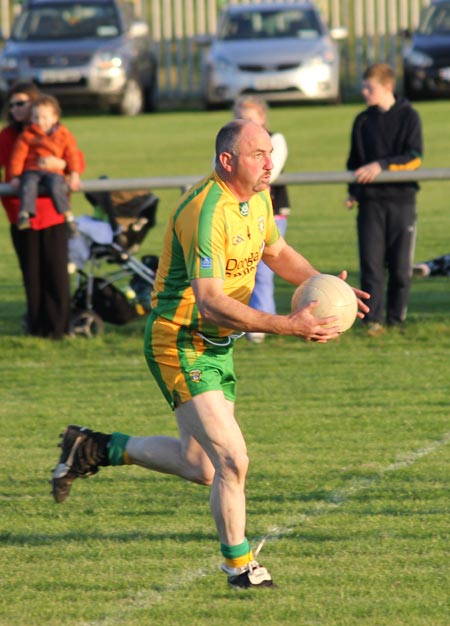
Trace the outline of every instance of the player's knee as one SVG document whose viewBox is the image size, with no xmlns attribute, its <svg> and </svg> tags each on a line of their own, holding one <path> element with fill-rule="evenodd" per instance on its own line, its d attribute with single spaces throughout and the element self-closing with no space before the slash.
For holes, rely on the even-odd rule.
<svg viewBox="0 0 450 626">
<path fill-rule="evenodd" d="M 235 454 L 227 456 L 223 465 L 221 468 L 221 474 L 225 480 L 236 481 L 240 483 L 245 481 L 249 465 L 249 460 L 248 455 L 244 452 L 240 452 Z"/>
<path fill-rule="evenodd" d="M 204 471 L 198 478 L 197 482 L 202 485 L 209 486 L 213 484 L 215 473 L 214 471 Z"/>
<path fill-rule="evenodd" d="M 213 484 L 215 473 L 214 466 L 210 463 L 202 463 L 195 465 L 191 465 L 187 471 L 186 469 L 185 477 L 191 481 L 201 485 L 210 486 Z"/>
</svg>

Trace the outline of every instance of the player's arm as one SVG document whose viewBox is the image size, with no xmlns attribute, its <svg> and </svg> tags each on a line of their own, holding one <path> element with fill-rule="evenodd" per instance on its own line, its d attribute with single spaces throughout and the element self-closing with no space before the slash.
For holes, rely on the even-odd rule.
<svg viewBox="0 0 450 626">
<path fill-rule="evenodd" d="M 339 336 L 338 327 L 326 327 L 327 324 L 332 324 L 337 318 L 316 318 L 313 314 L 313 308 L 318 305 L 313 303 L 289 316 L 275 315 L 259 311 L 241 303 L 226 295 L 223 290 L 223 280 L 218 278 L 199 278 L 191 281 L 199 310 L 206 322 L 244 332 L 262 332 L 283 335 L 291 335 L 318 342 L 324 343 Z"/>
<path fill-rule="evenodd" d="M 287 244 L 284 238 L 280 237 L 273 245 L 266 245 L 262 258 L 272 271 L 285 280 L 297 286 L 312 276 L 319 273 L 304 257 L 293 248 Z"/>
</svg>

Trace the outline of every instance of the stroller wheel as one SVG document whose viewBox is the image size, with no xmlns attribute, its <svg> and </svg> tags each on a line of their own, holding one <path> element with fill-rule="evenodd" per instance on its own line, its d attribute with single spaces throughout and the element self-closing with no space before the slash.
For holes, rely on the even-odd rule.
<svg viewBox="0 0 450 626">
<path fill-rule="evenodd" d="M 71 332 L 78 336 L 84 336 L 88 338 L 103 334 L 104 330 L 104 323 L 101 317 L 93 311 L 89 311 L 88 310 L 75 312 L 72 316 L 71 321 Z"/>
</svg>

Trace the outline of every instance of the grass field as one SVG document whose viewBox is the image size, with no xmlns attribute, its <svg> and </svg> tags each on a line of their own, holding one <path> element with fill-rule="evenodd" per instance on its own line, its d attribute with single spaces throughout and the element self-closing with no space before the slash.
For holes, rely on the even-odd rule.
<svg viewBox="0 0 450 626">
<path fill-rule="evenodd" d="M 140 626 L 185 624 L 195 626 L 287 625 L 304 626 L 448 626 L 450 620 L 448 548 L 450 536 L 449 473 L 450 286 L 447 278 L 413 281 L 407 331 L 369 339 L 358 325 L 335 342 L 322 346 L 274 336 L 258 347 L 241 340 L 234 351 L 239 380 L 237 414 L 248 443 L 251 465 L 248 483 L 248 536 L 253 546 L 264 536 L 268 539 L 260 557 L 278 583 L 277 590 L 238 594 L 227 589 L 205 488 L 135 467 L 102 469 L 97 477 L 75 483 L 71 497 L 62 505 L 53 504 L 47 482 L 58 455 L 57 435 L 67 423 L 79 423 L 109 432 L 115 430 L 136 434 L 175 434 L 174 420 L 146 369 L 142 352 L 143 319 L 122 327 L 108 326 L 102 337 L 51 342 L 22 336 L 23 293 L 5 217 L 0 215 L 0 451 L 0 626 Z M 163 113 L 131 119 L 93 116 L 65 119 L 87 156 L 88 168 L 84 178 L 201 174 L 210 168 L 215 131 L 229 116 L 227 112 L 186 112 Z M 335 273 L 346 267 L 354 284 L 358 281 L 354 214 L 343 209 L 344 186 L 291 187 L 292 211 L 287 238 L 324 272 Z M 287 171 L 343 170 L 348 146 L 348 132 L 358 105 L 335 107 L 274 108 L 271 112 L 272 127 L 285 132 L 290 149 Z M 417 261 L 449 252 L 449 183 L 423 183 L 419 198 Z M 423 119 L 426 151 L 425 167 L 449 167 L 450 118 L 446 101 L 417 105 Z M 141 253 L 158 253 L 166 218 L 178 192 L 156 190 L 161 199 L 157 225 L 145 241 Z M 287 312 L 293 288 L 277 282 L 277 298 L 281 312 Z M 90 209 L 80 194 L 73 199 L 78 215 Z"/>
</svg>

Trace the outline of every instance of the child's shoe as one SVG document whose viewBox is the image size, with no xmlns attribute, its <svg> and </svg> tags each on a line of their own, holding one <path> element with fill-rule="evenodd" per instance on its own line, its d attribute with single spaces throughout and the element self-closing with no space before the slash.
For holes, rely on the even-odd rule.
<svg viewBox="0 0 450 626">
<path fill-rule="evenodd" d="M 30 215 L 26 212 L 23 212 L 19 213 L 19 216 L 17 224 L 17 228 L 20 230 L 25 230 L 30 228 L 31 227 L 30 220 Z"/>
<path fill-rule="evenodd" d="M 69 211 L 65 213 L 65 218 L 69 234 L 70 239 L 79 235 L 79 232 L 77 224 L 73 214 L 71 211 Z"/>
</svg>

